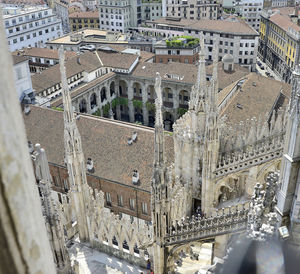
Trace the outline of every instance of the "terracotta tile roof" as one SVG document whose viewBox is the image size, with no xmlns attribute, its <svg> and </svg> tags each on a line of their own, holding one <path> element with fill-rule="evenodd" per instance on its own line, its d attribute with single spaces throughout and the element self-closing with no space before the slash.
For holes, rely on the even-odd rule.
<svg viewBox="0 0 300 274">
<path fill-rule="evenodd" d="M 156 72 L 159 72 L 161 76 L 163 81 L 166 80 L 190 84 L 195 84 L 197 77 L 197 66 L 190 64 L 172 62 L 167 64 L 157 63 L 139 63 L 132 75 L 136 77 L 141 77 L 146 78 L 155 79 L 156 75 Z M 223 89 L 224 88 L 233 82 L 243 77 L 249 73 L 248 69 L 236 64 L 234 66 L 235 70 L 231 73 L 225 72 L 222 67 L 222 62 L 219 62 L 218 66 L 218 70 L 219 88 Z M 171 74 L 176 75 L 183 76 L 183 80 L 169 79 L 163 76 L 167 74 Z M 212 64 L 206 67 L 207 76 L 212 76 Z"/>
<path fill-rule="evenodd" d="M 135 77 L 140 77 L 154 80 L 158 71 L 162 77 L 162 81 L 168 80 L 168 81 L 184 83 L 193 84 L 196 82 L 197 74 L 197 66 L 189 64 L 179 63 L 172 62 L 167 64 L 157 63 L 144 63 L 139 63 L 131 75 Z M 165 78 L 166 74 L 171 75 L 177 75 L 184 78 L 182 80 L 172 79 L 166 77 Z"/>
<path fill-rule="evenodd" d="M 81 72 L 85 71 L 90 72 L 98 68 L 103 67 L 108 67 L 125 69 L 129 69 L 137 58 L 137 56 L 131 54 L 119 53 L 108 53 L 100 51 L 97 51 L 99 58 L 97 56 L 95 51 L 93 52 L 88 52 L 83 53 L 79 56 L 80 64 L 77 61 L 77 56 L 73 57 L 66 61 L 66 68 L 67 78 L 71 77 Z M 32 75 L 32 80 L 33 88 L 36 92 L 40 92 L 57 84 L 60 83 L 60 76 L 59 63 L 43 71 L 39 74 Z M 99 60 L 100 57 L 101 63 Z"/>
<path fill-rule="evenodd" d="M 70 19 L 77 18 L 90 18 L 99 19 L 99 12 L 97 11 L 89 11 L 85 12 L 75 12 L 70 14 L 69 17 Z"/>
<path fill-rule="evenodd" d="M 98 51 L 98 54 L 105 67 L 119 68 L 122 69 L 129 69 L 136 60 L 138 57 L 137 55 L 124 53 L 119 52 L 117 53 L 110 53 L 102 51 Z"/>
<path fill-rule="evenodd" d="M 141 51 L 140 54 L 140 61 L 142 62 L 146 62 L 154 58 L 155 54 L 151 52 L 143 51 Z"/>
<path fill-rule="evenodd" d="M 138 170 L 141 184 L 137 187 L 150 192 L 150 183 L 153 173 L 154 151 L 154 129 L 146 127 L 93 116 L 80 115 L 80 119 L 76 121 L 81 135 L 84 155 L 86 160 L 89 156 L 93 160 L 95 169 L 94 175 L 98 176 L 102 178 L 132 186 L 132 175 L 134 169 Z M 39 142 L 46 151 L 49 162 L 64 166 L 64 143 L 63 138 L 64 132 L 63 125 L 63 112 L 50 109 L 31 106 L 31 111 L 28 115 L 24 115 L 25 126 L 28 140 L 34 144 Z M 168 165 L 174 160 L 173 145 L 173 139 L 166 132 L 165 145 L 165 152 Z M 127 143 L 127 139 L 132 136 L 134 131 L 137 131 L 138 140 L 130 146 Z"/>
<path fill-rule="evenodd" d="M 14 51 L 12 54 L 15 55 L 19 55 L 31 57 L 35 57 L 53 59 L 59 59 L 58 54 L 58 50 L 51 49 L 45 48 L 41 48 L 34 47 L 30 48 L 25 48 L 21 50 Z M 66 60 L 67 59 L 76 55 L 76 53 L 72 51 L 67 51 L 65 52 L 66 56 Z"/>
<path fill-rule="evenodd" d="M 13 64 L 16 65 L 17 64 L 28 60 L 29 59 L 23 56 L 18 56 L 12 55 L 13 60 Z"/>
<path fill-rule="evenodd" d="M 258 33 L 246 23 L 244 21 L 216 20 L 206 20 L 208 19 L 198 20 L 182 19 L 179 21 L 174 21 L 164 17 L 153 21 L 149 21 L 149 23 L 154 23 L 184 27 L 190 29 L 200 30 L 205 31 L 213 31 L 223 33 L 229 33 L 249 35 L 258 35 Z"/>
<path fill-rule="evenodd" d="M 114 72 L 110 72 L 88 83 L 81 85 L 77 88 L 70 91 L 70 95 L 72 99 L 89 89 L 100 83 L 112 78 L 115 77 L 116 74 Z M 62 98 L 61 95 L 58 99 L 51 101 L 51 106 L 56 107 L 62 106 L 63 102 L 62 103 Z"/>
<path fill-rule="evenodd" d="M 219 62 L 218 65 L 218 75 L 219 85 L 219 89 L 223 89 L 234 82 L 244 77 L 249 74 L 249 69 L 246 68 L 241 66 L 238 64 L 234 64 L 234 69 L 231 73 L 224 71 L 222 62 Z M 213 65 L 209 65 L 208 67 L 207 65 L 206 71 L 207 75 L 212 75 L 213 67 Z"/>
<path fill-rule="evenodd" d="M 260 115 L 263 118 L 265 114 L 269 113 L 272 109 L 276 102 L 281 92 L 285 99 L 282 105 L 286 105 L 289 99 L 290 95 L 291 87 L 290 85 L 273 79 L 268 77 L 265 77 L 255 73 L 251 73 L 246 77 L 246 81 L 242 84 L 241 89 L 243 91 L 237 91 L 233 97 L 229 101 L 226 107 L 221 111 L 220 115 L 226 115 L 228 119 L 227 120 L 227 124 L 233 125 L 237 124 L 241 121 L 245 121 L 246 119 L 250 119 L 254 117 L 259 118 Z M 218 100 L 220 104 L 224 97 L 224 93 L 228 93 L 233 86 L 232 86 L 223 90 L 219 93 Z M 237 107 L 238 103 L 240 107 Z"/>
<path fill-rule="evenodd" d="M 292 22 L 289 17 L 283 15 L 278 13 L 277 13 L 270 16 L 270 21 L 272 22 L 281 28 L 286 31 L 290 28 L 291 28 L 298 32 L 300 31 L 300 27 L 295 23 Z"/>
</svg>

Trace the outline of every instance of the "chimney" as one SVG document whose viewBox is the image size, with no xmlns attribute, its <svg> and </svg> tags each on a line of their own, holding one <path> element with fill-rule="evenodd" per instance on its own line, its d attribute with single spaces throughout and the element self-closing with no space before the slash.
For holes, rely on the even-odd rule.
<svg viewBox="0 0 300 274">
<path fill-rule="evenodd" d="M 132 135 L 132 141 L 135 142 L 137 141 L 137 132 L 134 131 Z"/>
<path fill-rule="evenodd" d="M 25 115 L 28 115 L 29 114 L 31 110 L 29 105 L 25 105 L 24 110 Z"/>
<path fill-rule="evenodd" d="M 87 161 L 87 171 L 91 173 L 94 173 L 94 167 L 93 160 L 90 158 L 88 158 Z"/>
<path fill-rule="evenodd" d="M 139 174 L 137 170 L 135 170 L 134 169 L 132 178 L 132 182 L 134 185 L 138 185 L 139 183 Z"/>
<path fill-rule="evenodd" d="M 77 62 L 80 66 L 81 65 L 80 60 L 80 56 L 77 56 Z"/>
</svg>

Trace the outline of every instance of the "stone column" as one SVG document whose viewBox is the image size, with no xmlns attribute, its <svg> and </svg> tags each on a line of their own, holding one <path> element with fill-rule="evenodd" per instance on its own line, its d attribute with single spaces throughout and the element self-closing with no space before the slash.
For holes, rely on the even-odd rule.
<svg viewBox="0 0 300 274">
<path fill-rule="evenodd" d="M 91 110 L 90 99 L 90 93 L 89 93 L 83 98 L 86 100 L 87 106 L 86 105 L 87 109 L 87 113 L 90 114 L 91 114 Z"/>
<path fill-rule="evenodd" d="M 142 95 L 143 107 L 142 112 L 143 110 L 143 117 L 144 125 L 147 126 L 149 125 L 149 115 L 148 110 L 146 104 L 146 103 L 148 100 L 148 92 L 147 87 L 148 86 L 144 85 L 142 87 Z"/>
<path fill-rule="evenodd" d="M 129 116 L 130 122 L 134 123 L 135 119 L 134 115 L 134 111 L 133 100 L 134 92 L 132 84 L 132 82 L 129 82 L 128 91 L 128 102 Z"/>
<path fill-rule="evenodd" d="M 173 93 L 173 106 L 175 113 L 174 120 L 175 122 L 178 118 L 178 114 L 179 102 L 179 90 L 177 89 L 175 89 Z"/>
<path fill-rule="evenodd" d="M 115 90 L 116 98 L 120 97 L 119 86 L 119 81 L 117 80 L 115 80 Z M 121 111 L 120 106 L 118 103 L 116 106 L 116 116 L 117 120 L 121 120 Z"/>
</svg>

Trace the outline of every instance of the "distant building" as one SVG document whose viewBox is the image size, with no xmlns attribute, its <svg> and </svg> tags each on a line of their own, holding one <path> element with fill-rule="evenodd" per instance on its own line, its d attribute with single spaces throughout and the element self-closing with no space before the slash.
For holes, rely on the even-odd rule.
<svg viewBox="0 0 300 274">
<path fill-rule="evenodd" d="M 162 17 L 162 1 L 160 0 L 145 0 L 143 1 L 142 2 L 142 21 L 149 20 L 154 20 L 158 19 Z"/>
<path fill-rule="evenodd" d="M 240 0 L 236 6 L 236 10 L 248 24 L 252 27 L 257 31 L 259 31 L 261 12 L 263 8 L 264 2 L 264 0 Z"/>
<path fill-rule="evenodd" d="M 97 9 L 97 2 L 99 1 L 95 0 L 83 0 L 83 3 L 85 7 L 89 10 L 93 10 Z"/>
<path fill-rule="evenodd" d="M 176 62 L 190 64 L 197 64 L 199 57 L 199 49 L 200 51 L 199 39 L 191 37 L 189 39 L 186 35 L 185 37 L 177 37 L 160 41 L 156 43 L 154 47 L 155 49 L 155 63 L 163 63 L 165 64 L 169 62 Z"/>
<path fill-rule="evenodd" d="M 16 88 L 20 102 L 33 103 L 34 101 L 34 95 L 32 85 L 31 77 L 29 69 L 28 60 L 29 59 L 23 56 L 12 56 L 13 58 L 13 62 L 15 78 L 15 82 Z"/>
<path fill-rule="evenodd" d="M 104 46 L 113 46 L 111 45 L 119 46 L 123 46 L 128 48 L 137 49 L 144 51 L 153 52 L 153 43 L 151 39 L 146 39 L 136 38 L 133 36 L 129 37 L 126 35 L 119 32 L 115 32 L 96 29 L 82 29 L 82 30 L 72 33 L 51 41 L 47 42 L 47 47 L 51 49 L 58 49 L 62 45 L 65 50 L 74 51 L 80 51 L 81 46 L 93 45 L 97 48 Z"/>
<path fill-rule="evenodd" d="M 19 7 L 4 7 L 3 10 L 4 15 L 3 17 L 6 30 L 7 38 L 10 51 L 14 51 L 28 46 L 41 47 L 48 41 L 58 38 L 62 35 L 62 27 L 61 20 L 56 17 L 53 13 L 52 9 L 45 7 L 27 7 L 23 8 Z"/>
<path fill-rule="evenodd" d="M 299 61 L 300 33 L 300 27 L 297 22 L 299 22 L 299 12 L 298 8 L 281 8 L 263 12 L 261 20 L 260 33 L 258 52 L 258 56 L 284 81 L 290 83 L 293 69 L 295 69 L 295 66 Z"/>
<path fill-rule="evenodd" d="M 218 1 L 214 0 L 188 0 L 190 1 L 184 0 L 165 0 L 166 4 L 165 5 L 166 10 L 164 13 L 168 16 L 183 18 L 188 19 L 198 19 L 196 20 L 205 19 L 217 19 L 221 17 L 222 11 L 221 5 Z"/>
<path fill-rule="evenodd" d="M 75 12 L 69 15 L 69 20 L 71 28 L 72 31 L 76 31 L 82 29 L 82 28 L 99 29 L 100 26 L 99 21 L 99 12 L 97 11 L 90 11 L 86 12 Z"/>
<path fill-rule="evenodd" d="M 69 1 L 67 0 L 56 0 L 53 5 L 54 5 L 54 10 L 56 14 L 61 20 L 62 21 L 63 33 L 68 33 L 70 32 L 69 15 Z"/>
<path fill-rule="evenodd" d="M 100 29 L 105 30 L 119 31 L 124 33 L 125 32 L 132 26 L 131 23 L 131 19 L 130 17 L 132 12 L 129 10 L 131 9 L 130 0 L 118 0 L 120 1 L 112 0 L 99 0 L 99 4 L 98 6 L 100 18 Z"/>
<path fill-rule="evenodd" d="M 205 39 L 205 44 L 207 55 L 207 59 L 210 63 L 212 60 L 212 51 L 213 45 L 216 41 L 219 46 L 219 58 L 220 62 L 224 55 L 229 54 L 234 57 L 234 62 L 251 69 L 255 68 L 257 54 L 258 38 L 258 33 L 246 23 L 244 21 L 234 20 L 191 20 L 176 18 L 170 18 L 162 18 L 155 21 L 146 21 L 146 27 L 139 27 L 138 31 L 143 34 L 155 37 L 166 37 L 164 38 L 186 35 L 192 36 L 196 38 L 200 38 L 200 33 L 203 32 Z"/>
<path fill-rule="evenodd" d="M 24 49 L 16 51 L 12 53 L 15 56 L 23 56 L 29 59 L 29 64 L 30 72 L 33 73 L 41 72 L 41 71 L 50 67 L 51 66 L 58 64 L 59 59 L 58 55 L 58 51 L 46 48 L 24 48 Z M 66 53 L 66 57 L 67 59 L 71 57 L 76 55 L 76 53 L 72 51 L 67 51 Z"/>
</svg>

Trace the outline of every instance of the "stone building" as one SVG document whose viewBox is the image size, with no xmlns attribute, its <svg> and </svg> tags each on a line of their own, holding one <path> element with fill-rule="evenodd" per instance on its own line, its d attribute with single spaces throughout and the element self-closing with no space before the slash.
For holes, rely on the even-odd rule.
<svg viewBox="0 0 300 274">
<path fill-rule="evenodd" d="M 16 56 L 23 56 L 28 58 L 29 60 L 29 68 L 31 73 L 37 73 L 52 66 L 56 64 L 58 64 L 58 52 L 59 51 L 45 48 L 39 48 L 32 47 L 28 48 L 25 48 L 21 50 L 15 51 L 12 54 Z M 69 58 L 76 55 L 76 53 L 74 52 L 66 52 L 66 58 Z"/>
<path fill-rule="evenodd" d="M 258 38 L 258 33 L 246 23 L 243 21 L 229 19 L 223 20 L 211 20 L 205 19 L 197 20 L 193 20 L 178 18 L 167 17 L 152 21 L 145 21 L 146 26 L 141 26 L 137 29 L 141 34 L 150 36 L 167 38 L 185 35 L 192 36 L 199 39 L 202 32 L 204 34 L 205 42 L 205 46 L 207 54 L 207 59 L 212 63 L 212 53 L 213 45 L 217 42 L 219 50 L 218 57 L 220 61 L 224 55 L 231 54 L 234 58 L 234 63 L 239 64 L 253 70 L 255 67 L 257 54 Z"/>
<path fill-rule="evenodd" d="M 142 21 L 149 20 L 155 20 L 160 18 L 161 16 L 162 18 L 162 1 L 160 0 L 145 0 L 143 1 L 142 2 L 142 7 L 141 5 L 142 11 Z"/>
<path fill-rule="evenodd" d="M 42 47 L 48 41 L 56 38 L 62 36 L 62 25 L 61 20 L 56 17 L 53 13 L 53 10 L 47 7 L 43 6 L 30 6 L 23 8 L 20 6 L 16 7 L 8 7 L 4 8 L 4 23 L 5 25 L 8 43 L 10 50 L 13 51 L 27 47 L 35 46 L 36 47 Z"/>
<path fill-rule="evenodd" d="M 97 11 L 77 12 L 72 13 L 69 15 L 69 19 L 71 31 L 75 31 L 79 30 L 83 28 L 87 28 L 94 29 L 92 28 L 98 29 L 100 28 L 99 21 L 99 12 L 96 10 Z"/>
<path fill-rule="evenodd" d="M 260 35 L 258 50 L 258 55 L 262 61 L 266 63 L 269 68 L 274 71 L 276 75 L 284 81 L 289 83 L 291 82 L 292 72 L 299 60 L 299 38 L 300 28 L 296 21 L 299 19 L 298 8 L 281 8 L 274 10 L 264 11 L 261 16 Z"/>
<path fill-rule="evenodd" d="M 179 62 L 180 63 L 196 64 L 198 61 L 198 54 L 200 49 L 199 40 L 196 38 L 186 36 L 182 37 L 178 36 L 178 37 L 171 38 L 159 41 L 154 45 L 155 53 L 155 62 L 158 63 Z"/>
<path fill-rule="evenodd" d="M 165 9 L 164 16 L 172 17 L 176 17 L 194 20 L 195 19 L 199 20 L 202 19 L 208 19 L 215 20 L 220 18 L 222 14 L 222 7 L 218 1 L 212 0 L 206 1 L 192 0 L 186 1 L 188 0 L 162 0 L 166 3 L 163 5 Z"/>
</svg>

